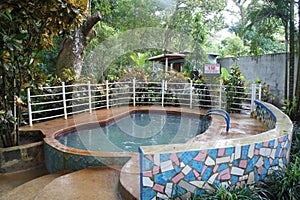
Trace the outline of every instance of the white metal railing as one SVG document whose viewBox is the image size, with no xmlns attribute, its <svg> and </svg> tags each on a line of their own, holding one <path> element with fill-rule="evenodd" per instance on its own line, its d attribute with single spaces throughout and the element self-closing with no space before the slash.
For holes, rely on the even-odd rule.
<svg viewBox="0 0 300 200">
<path fill-rule="evenodd" d="M 165 81 L 159 82 L 139 82 L 134 79 L 129 82 L 118 82 L 110 83 L 107 81 L 103 84 L 92 84 L 89 82 L 85 84 L 65 85 L 63 82 L 61 86 L 49 87 L 44 87 L 40 90 L 27 89 L 28 107 L 29 123 L 32 127 L 33 122 L 60 117 L 68 118 L 68 116 L 84 112 L 91 112 L 94 110 L 113 107 L 116 106 L 129 105 L 133 106 L 146 105 L 175 106 L 185 106 L 191 108 L 196 107 L 206 109 L 214 108 L 229 109 L 233 112 L 251 112 L 254 108 L 254 100 L 261 100 L 261 85 L 258 86 L 254 84 L 249 87 L 234 87 L 231 94 L 226 93 L 226 88 L 222 83 L 218 84 L 210 84 L 182 83 L 174 83 Z M 231 102 L 229 101 L 231 97 Z"/>
</svg>

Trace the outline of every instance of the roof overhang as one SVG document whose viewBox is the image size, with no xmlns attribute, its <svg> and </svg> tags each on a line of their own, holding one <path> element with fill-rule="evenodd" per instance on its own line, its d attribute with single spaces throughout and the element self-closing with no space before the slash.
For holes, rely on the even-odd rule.
<svg viewBox="0 0 300 200">
<path fill-rule="evenodd" d="M 169 62 L 171 60 L 177 60 L 184 59 L 186 56 L 186 54 L 178 53 L 174 53 L 176 54 L 163 54 L 149 58 L 148 60 L 150 61 L 154 61 L 163 62 L 168 58 Z"/>
</svg>

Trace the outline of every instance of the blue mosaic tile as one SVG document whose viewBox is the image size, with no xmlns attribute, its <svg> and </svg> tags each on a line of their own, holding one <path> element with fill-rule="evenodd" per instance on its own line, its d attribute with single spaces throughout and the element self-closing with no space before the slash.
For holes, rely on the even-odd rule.
<svg viewBox="0 0 300 200">
<path fill-rule="evenodd" d="M 260 158 L 258 156 L 254 156 L 252 159 L 248 159 L 248 165 L 246 171 L 246 173 L 248 173 L 252 171 L 254 167 L 254 166 L 258 160 Z"/>
<path fill-rule="evenodd" d="M 238 166 L 239 165 L 239 161 L 238 160 L 234 160 L 233 162 L 233 166 Z"/>
<path fill-rule="evenodd" d="M 190 167 L 194 169 L 198 172 L 201 173 L 204 166 L 204 163 L 203 162 L 193 161 L 195 160 L 191 161 L 190 166 Z"/>
<path fill-rule="evenodd" d="M 239 180 L 238 176 L 236 176 L 232 175 L 231 180 L 232 184 L 235 185 Z"/>
<path fill-rule="evenodd" d="M 234 147 L 227 147 L 225 151 L 226 156 L 227 155 L 231 155 L 234 151 Z"/>
<path fill-rule="evenodd" d="M 284 141 L 288 140 L 288 135 L 285 135 L 284 137 Z"/>
<path fill-rule="evenodd" d="M 174 168 L 177 174 L 178 173 L 182 170 L 181 169 L 179 166 L 175 165 Z"/>
<path fill-rule="evenodd" d="M 170 154 L 160 154 L 160 162 L 164 162 L 165 161 L 170 160 Z"/>
<path fill-rule="evenodd" d="M 275 166 L 279 164 L 279 159 L 277 158 L 275 158 L 272 164 L 272 166 Z"/>
<path fill-rule="evenodd" d="M 160 184 L 164 185 L 168 183 L 170 180 L 171 179 L 176 175 L 176 172 L 172 170 L 170 171 L 169 171 L 162 173 L 154 175 L 154 182 Z"/>
<path fill-rule="evenodd" d="M 218 149 L 212 149 L 208 150 L 208 155 L 211 155 L 209 156 L 215 160 L 217 156 L 218 152 Z"/>
<path fill-rule="evenodd" d="M 153 167 L 153 162 L 152 162 L 146 158 L 145 157 L 142 161 L 143 169 L 144 171 L 151 170 Z"/>
<path fill-rule="evenodd" d="M 179 153 L 178 156 L 183 163 L 187 165 L 192 159 L 193 161 L 193 158 L 200 152 L 198 151 L 191 151 L 193 152 L 189 152 Z"/>
<path fill-rule="evenodd" d="M 186 193 L 187 191 L 176 184 L 174 184 L 174 187 L 172 188 L 174 188 L 172 193 L 172 197 L 175 198 L 181 196 L 181 195 Z"/>
<path fill-rule="evenodd" d="M 283 163 L 286 167 L 287 165 L 287 159 L 285 158 L 283 158 Z"/>
<path fill-rule="evenodd" d="M 149 198 L 149 200 L 153 199 L 156 195 L 156 192 L 151 188 L 143 188 L 142 191 L 142 195 L 144 200 L 148 200 Z"/>
<path fill-rule="evenodd" d="M 255 148 L 259 149 L 263 147 L 263 143 L 261 141 L 260 143 L 256 143 Z"/>
<path fill-rule="evenodd" d="M 258 173 L 256 167 L 254 170 L 254 177 L 255 183 L 258 183 L 260 181 L 260 177 Z"/>
<path fill-rule="evenodd" d="M 267 175 L 268 169 L 264 168 L 262 171 L 261 178 L 261 180 L 265 179 L 266 175 Z"/>
<path fill-rule="evenodd" d="M 187 181 L 195 181 L 196 179 L 195 175 L 194 175 L 193 171 L 190 171 L 185 177 L 184 179 Z"/>
<path fill-rule="evenodd" d="M 214 184 L 215 186 L 219 186 L 220 182 L 220 181 L 216 179 L 214 182 Z"/>
<path fill-rule="evenodd" d="M 280 157 L 283 157 L 286 152 L 286 149 L 283 149 L 281 153 Z"/>
<path fill-rule="evenodd" d="M 194 194 L 197 195 L 201 195 L 205 193 L 205 190 L 195 190 Z"/>
<path fill-rule="evenodd" d="M 279 143 L 277 149 L 276 150 L 275 156 L 276 158 L 280 156 L 279 155 L 281 149 L 281 145 L 279 145 L 280 144 L 282 143 Z"/>
<path fill-rule="evenodd" d="M 228 164 L 221 164 L 218 169 L 218 172 L 220 172 L 228 168 Z"/>
<path fill-rule="evenodd" d="M 271 140 L 269 143 L 269 147 L 274 147 L 275 145 L 275 140 Z"/>
<path fill-rule="evenodd" d="M 269 169 L 271 165 L 270 166 L 269 158 L 265 157 L 264 160 L 264 167 L 267 169 Z"/>
<path fill-rule="evenodd" d="M 286 148 L 289 149 L 290 149 L 291 143 L 289 142 L 287 142 Z"/>
<path fill-rule="evenodd" d="M 203 172 L 202 179 L 203 181 L 207 181 L 210 177 L 213 170 L 212 168 L 207 168 L 204 173 Z"/>
<path fill-rule="evenodd" d="M 248 146 L 242 146 L 242 159 L 246 159 L 248 155 L 248 150 L 250 145 L 246 145 Z"/>
</svg>

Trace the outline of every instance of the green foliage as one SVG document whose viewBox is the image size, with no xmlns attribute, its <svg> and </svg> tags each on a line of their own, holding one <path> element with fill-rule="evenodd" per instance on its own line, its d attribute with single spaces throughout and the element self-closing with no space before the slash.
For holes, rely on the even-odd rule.
<svg viewBox="0 0 300 200">
<path fill-rule="evenodd" d="M 300 199 L 300 164 L 299 157 L 297 157 L 294 163 L 290 163 L 290 165 L 286 168 L 279 170 L 274 170 L 272 174 L 273 175 L 268 176 L 266 180 L 264 181 L 263 186 L 263 187 L 269 191 L 270 199 L 293 200 Z"/>
<path fill-rule="evenodd" d="M 262 93 L 261 98 L 262 101 L 266 102 L 273 103 L 273 102 L 275 98 L 275 96 L 274 95 L 270 93 L 270 86 L 266 84 L 266 82 L 258 78 L 257 77 L 255 83 L 258 84 L 262 85 L 261 86 Z"/>
<path fill-rule="evenodd" d="M 216 187 L 216 189 L 212 191 L 203 194 L 194 198 L 196 200 L 242 200 L 240 199 L 247 200 L 260 200 L 267 199 L 266 196 L 267 191 L 261 188 L 259 188 L 253 185 L 249 185 L 245 184 L 241 187 L 234 186 L 226 187 Z"/>
<path fill-rule="evenodd" d="M 243 99 L 245 96 L 245 90 L 246 92 L 245 85 L 245 79 L 242 75 L 241 70 L 240 72 L 239 66 L 231 66 L 230 68 L 231 70 L 229 75 L 226 69 L 222 69 L 221 80 L 222 81 L 224 86 L 225 86 L 226 102 L 226 110 L 229 112 L 238 112 L 242 109 L 242 105 Z"/>
<path fill-rule="evenodd" d="M 298 114 L 297 109 L 298 104 L 297 99 L 297 97 L 295 96 L 292 101 L 288 100 L 289 99 L 284 100 L 284 104 L 282 110 L 283 108 L 283 112 L 289 116 L 292 120 L 296 120 L 297 114 Z"/>
<path fill-rule="evenodd" d="M 243 42 L 240 38 L 236 36 L 232 36 L 232 37 L 225 38 L 225 39 L 221 41 L 220 48 L 220 52 L 222 57 L 231 56 L 237 57 L 240 56 L 247 55 L 249 50 L 248 49 L 248 48 L 244 46 Z"/>
<path fill-rule="evenodd" d="M 0 147 L 10 147 L 15 145 L 18 144 L 18 135 L 15 128 L 16 128 L 15 123 L 16 125 L 17 121 L 13 115 L 11 111 L 0 110 L 0 125 L 1 129 L 0 130 L 0 134 L 2 142 L 2 146 L 1 144 Z"/>
<path fill-rule="evenodd" d="M 83 14 L 86 10 L 87 1 L 74 0 L 58 1 L 53 0 L 45 1 L 28 0 L 22 1 L 1 1 L 0 6 L 0 73 L 1 80 L 0 85 L 1 89 L 0 94 L 0 109 L 10 113 L 14 108 L 15 99 L 22 98 L 21 96 L 25 88 L 28 83 L 37 80 L 37 72 L 33 70 L 38 62 L 37 56 L 40 51 L 44 49 L 50 49 L 53 45 L 53 35 L 57 36 L 63 33 L 73 29 L 81 23 L 83 18 Z M 16 108 L 16 124 L 20 125 L 21 113 L 18 105 Z M 10 136 L 10 145 L 17 145 L 17 140 Z M 18 135 L 18 130 L 7 129 L 13 135 L 15 130 Z"/>
<path fill-rule="evenodd" d="M 134 62 L 136 65 L 136 67 L 141 68 L 148 68 L 150 66 L 150 62 L 147 59 L 148 54 L 146 53 L 137 53 L 137 55 L 135 54 L 130 55 L 130 57 Z"/>
</svg>

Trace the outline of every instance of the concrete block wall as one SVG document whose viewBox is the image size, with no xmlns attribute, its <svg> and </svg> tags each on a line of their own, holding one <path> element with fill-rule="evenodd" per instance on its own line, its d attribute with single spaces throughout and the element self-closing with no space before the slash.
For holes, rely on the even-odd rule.
<svg viewBox="0 0 300 200">
<path fill-rule="evenodd" d="M 248 81 L 255 82 L 256 78 L 260 78 L 262 80 L 266 82 L 266 84 L 270 85 L 270 89 L 271 93 L 275 96 L 275 103 L 278 104 L 282 103 L 284 95 L 285 68 L 286 53 L 278 53 L 276 54 L 270 54 L 258 56 L 257 58 L 252 56 L 245 56 L 239 57 L 237 63 L 240 67 L 241 71 L 243 75 Z M 230 57 L 228 58 L 220 58 L 216 60 L 220 65 L 230 71 L 230 66 L 236 64 L 235 58 Z M 297 70 L 298 66 L 297 67 L 298 58 L 296 54 L 295 59 L 295 79 Z"/>
</svg>

